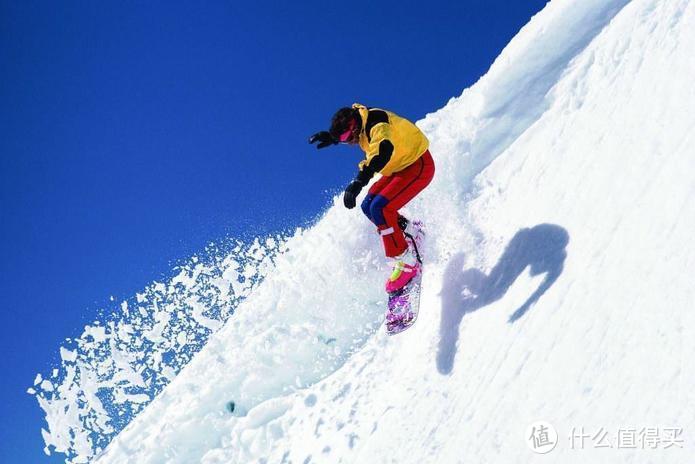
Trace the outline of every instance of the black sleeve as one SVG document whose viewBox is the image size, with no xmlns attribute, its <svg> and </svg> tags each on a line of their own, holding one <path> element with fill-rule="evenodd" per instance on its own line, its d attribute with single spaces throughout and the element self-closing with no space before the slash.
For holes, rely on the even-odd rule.
<svg viewBox="0 0 695 464">
<path fill-rule="evenodd" d="M 393 153 L 394 147 L 390 140 L 386 139 L 379 143 L 379 153 L 371 159 L 369 163 L 363 166 L 362 170 L 357 175 L 356 180 L 360 182 L 365 186 L 377 171 L 378 172 L 382 170 L 390 160 Z"/>
</svg>

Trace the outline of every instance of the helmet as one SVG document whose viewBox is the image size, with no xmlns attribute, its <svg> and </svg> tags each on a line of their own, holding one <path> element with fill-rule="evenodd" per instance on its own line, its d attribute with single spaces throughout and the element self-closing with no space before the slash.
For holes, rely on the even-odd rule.
<svg viewBox="0 0 695 464">
<path fill-rule="evenodd" d="M 360 129 L 361 129 L 360 118 L 358 110 L 350 107 L 342 107 L 333 115 L 331 126 L 329 131 L 331 135 L 335 140 L 345 143 L 355 143 L 358 139 Z"/>
</svg>

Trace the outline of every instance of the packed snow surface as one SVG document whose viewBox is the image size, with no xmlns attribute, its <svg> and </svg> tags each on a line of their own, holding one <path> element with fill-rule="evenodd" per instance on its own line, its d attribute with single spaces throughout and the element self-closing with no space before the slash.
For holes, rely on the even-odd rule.
<svg viewBox="0 0 695 464">
<path fill-rule="evenodd" d="M 377 234 L 364 217 L 336 202 L 316 225 L 287 239 L 223 323 L 213 323 L 206 343 L 159 394 L 125 401 L 148 403 L 96 458 L 98 463 L 519 463 L 523 462 L 682 463 L 692 458 L 695 447 L 695 375 L 690 357 L 695 351 L 695 287 L 691 281 L 695 265 L 695 110 L 695 3 L 688 0 L 553 0 L 511 41 L 484 77 L 440 110 L 417 122 L 429 137 L 438 172 L 432 184 L 405 212 L 427 223 L 426 270 L 419 321 L 405 333 L 389 338 L 383 328 L 385 266 Z M 70 451 L 74 463 L 94 457 L 94 427 L 81 448 L 65 437 L 67 419 L 48 423 L 47 444 Z M 546 446 L 537 421 L 549 424 L 558 436 L 553 450 Z M 65 353 L 65 363 L 79 363 L 74 354 Z M 91 327 L 92 339 L 104 336 L 98 328 Z M 52 386 L 36 378 L 44 393 Z"/>
</svg>

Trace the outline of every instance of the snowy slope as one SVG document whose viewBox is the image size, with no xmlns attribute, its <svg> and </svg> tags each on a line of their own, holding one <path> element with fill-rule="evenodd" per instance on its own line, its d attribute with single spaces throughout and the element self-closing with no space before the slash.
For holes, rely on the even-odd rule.
<svg viewBox="0 0 695 464">
<path fill-rule="evenodd" d="M 695 207 L 690 200 L 695 192 L 695 4 L 687 0 L 554 0 L 517 35 L 478 84 L 418 123 L 430 137 L 438 171 L 433 184 L 407 213 L 424 218 L 428 226 L 427 268 L 420 319 L 413 329 L 389 339 L 380 327 L 383 307 L 381 251 L 373 230 L 361 215 L 335 204 L 314 227 L 291 238 L 272 271 L 164 391 L 113 440 L 98 463 L 346 462 L 350 463 L 563 462 L 686 462 L 695 452 L 695 376 L 689 356 L 695 349 L 692 272 L 695 268 Z M 547 456 L 533 453 L 527 444 L 527 427 L 538 419 L 551 423 L 559 434 L 557 446 Z M 582 443 L 568 439 L 574 434 L 590 435 Z M 233 414 L 225 409 L 230 399 L 237 405 Z"/>
</svg>

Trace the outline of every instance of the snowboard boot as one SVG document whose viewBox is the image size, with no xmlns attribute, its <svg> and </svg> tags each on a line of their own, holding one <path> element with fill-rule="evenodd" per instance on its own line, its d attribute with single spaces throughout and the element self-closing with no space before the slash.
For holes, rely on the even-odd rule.
<svg viewBox="0 0 695 464">
<path fill-rule="evenodd" d="M 417 247 L 413 239 L 406 237 L 408 246 L 402 254 L 394 259 L 393 270 L 388 280 L 386 281 L 385 288 L 388 293 L 394 292 L 406 286 L 420 271 L 421 263 Z"/>
</svg>

